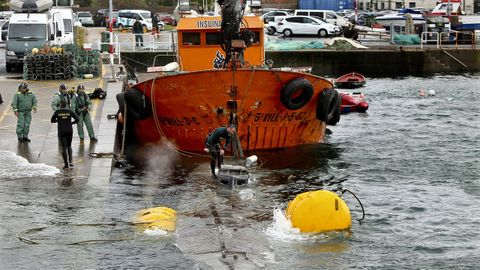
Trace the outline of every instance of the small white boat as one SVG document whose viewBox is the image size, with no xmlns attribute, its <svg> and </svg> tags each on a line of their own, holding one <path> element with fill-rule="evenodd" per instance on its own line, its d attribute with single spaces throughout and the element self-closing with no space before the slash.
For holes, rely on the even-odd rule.
<svg viewBox="0 0 480 270">
<path fill-rule="evenodd" d="M 375 18 L 374 20 L 378 23 L 382 25 L 387 27 L 392 26 L 406 26 L 407 14 L 411 14 L 412 18 L 414 24 L 425 24 L 426 20 L 422 14 L 406 13 L 394 13 L 392 14 L 388 14 L 381 16 Z"/>
</svg>

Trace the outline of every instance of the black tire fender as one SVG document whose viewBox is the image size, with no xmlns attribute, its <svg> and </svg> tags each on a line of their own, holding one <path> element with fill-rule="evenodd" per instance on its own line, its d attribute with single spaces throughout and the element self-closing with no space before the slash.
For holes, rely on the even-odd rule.
<svg viewBox="0 0 480 270">
<path fill-rule="evenodd" d="M 331 125 L 333 126 L 337 124 L 340 120 L 341 111 L 341 107 L 340 109 L 342 97 L 335 89 L 335 93 L 331 103 L 332 107 L 330 109 L 328 118 L 327 125 Z"/>
<path fill-rule="evenodd" d="M 297 78 L 288 82 L 283 88 L 281 94 L 281 100 L 283 104 L 287 109 L 292 110 L 297 110 L 305 106 L 309 102 L 313 95 L 314 90 L 312 85 L 307 79 L 303 78 Z"/>
<path fill-rule="evenodd" d="M 139 120 L 145 119 L 151 115 L 151 108 L 149 100 L 148 101 L 142 92 L 135 88 L 131 88 L 131 89 L 125 92 L 124 97 L 125 102 L 127 106 L 127 115 L 134 117 L 134 119 Z"/>
<path fill-rule="evenodd" d="M 337 91 L 332 88 L 327 88 L 322 91 L 318 96 L 316 111 L 316 118 L 321 121 L 327 122 L 327 125 L 334 125 L 339 122 L 340 118 L 340 113 L 341 97 Z"/>
</svg>

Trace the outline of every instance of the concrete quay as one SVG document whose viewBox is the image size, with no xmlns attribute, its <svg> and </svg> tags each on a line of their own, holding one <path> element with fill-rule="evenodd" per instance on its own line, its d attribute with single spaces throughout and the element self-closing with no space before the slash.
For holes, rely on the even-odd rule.
<svg viewBox="0 0 480 270">
<path fill-rule="evenodd" d="M 32 112 L 32 122 L 29 136 L 32 142 L 17 142 L 16 125 L 17 119 L 10 104 L 14 96 L 17 92 L 18 86 L 23 81 L 20 76 L 6 77 L 0 77 L 1 91 L 4 103 L 0 105 L 0 132 L 1 136 L 0 145 L 1 150 L 13 152 L 26 159 L 31 163 L 42 163 L 59 168 L 62 174 L 73 179 L 80 178 L 88 179 L 90 185 L 107 185 L 112 168 L 112 153 L 114 152 L 117 121 L 108 119 L 107 115 L 116 113 L 118 109 L 116 94 L 121 92 L 123 82 L 109 79 L 112 78 L 110 65 L 102 66 L 103 71 L 101 78 L 85 79 L 75 79 L 68 81 L 26 81 L 31 91 L 36 95 L 38 102 L 37 114 Z M 53 112 L 50 106 L 53 96 L 62 82 L 69 88 L 76 87 L 80 84 L 84 84 L 87 92 L 99 87 L 107 91 L 106 99 L 92 99 L 93 108 L 91 114 L 94 130 L 99 142 L 90 142 L 87 135 L 83 143 L 79 139 L 76 126 L 73 127 L 74 133 L 72 144 L 74 169 L 62 169 L 63 162 L 57 136 L 57 123 L 49 123 Z M 97 158 L 91 157 L 90 153 L 105 153 L 104 158 Z M 114 72 L 119 72 L 119 66 L 114 66 Z"/>
<path fill-rule="evenodd" d="M 439 73 L 480 72 L 480 50 L 468 48 L 423 49 L 415 47 L 387 47 L 385 48 L 378 48 L 351 50 L 329 50 L 325 49 L 290 51 L 265 51 L 265 58 L 274 61 L 274 67 L 312 67 L 312 73 L 317 75 L 335 78 L 339 76 L 353 71 L 358 72 L 368 77 L 424 76 L 429 76 Z M 123 52 L 121 56 L 126 65 L 137 72 L 145 72 L 148 66 L 152 66 L 154 57 L 158 55 L 163 57 L 157 57 L 156 65 L 164 65 L 175 60 L 175 56 L 170 53 L 150 51 L 143 52 Z"/>
</svg>

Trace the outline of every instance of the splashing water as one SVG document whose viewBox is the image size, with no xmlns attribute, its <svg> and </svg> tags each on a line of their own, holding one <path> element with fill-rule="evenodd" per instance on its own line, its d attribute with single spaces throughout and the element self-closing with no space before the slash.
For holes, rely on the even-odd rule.
<svg viewBox="0 0 480 270">
<path fill-rule="evenodd" d="M 285 215 L 283 210 L 275 208 L 273 212 L 273 221 L 271 225 L 266 228 L 266 234 L 276 239 L 281 240 L 300 240 L 306 238 L 300 234 L 300 230 L 296 228 L 293 228 L 292 224 Z"/>
<path fill-rule="evenodd" d="M 44 164 L 30 163 L 25 158 L 18 156 L 14 153 L 9 151 L 0 151 L 0 178 L 7 179 L 34 178 L 32 177 L 51 177 L 61 172 L 58 168 Z"/>
<path fill-rule="evenodd" d="M 239 194 L 240 198 L 244 201 L 254 201 L 256 200 L 256 196 L 253 190 L 251 189 L 244 189 L 239 192 Z"/>
<path fill-rule="evenodd" d="M 168 234 L 168 232 L 167 231 L 155 228 L 156 229 L 146 229 L 144 232 L 144 234 L 151 236 L 167 236 Z"/>
</svg>

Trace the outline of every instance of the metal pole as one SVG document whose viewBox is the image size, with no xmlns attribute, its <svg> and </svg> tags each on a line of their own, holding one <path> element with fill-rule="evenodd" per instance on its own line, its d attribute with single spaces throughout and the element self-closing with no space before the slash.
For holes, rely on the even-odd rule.
<svg viewBox="0 0 480 270">
<path fill-rule="evenodd" d="M 110 62 L 111 69 L 111 73 L 112 79 L 115 79 L 114 75 L 113 58 L 113 33 L 112 29 L 113 25 L 113 5 L 112 0 L 109 0 L 109 43 Z"/>
<path fill-rule="evenodd" d="M 451 7 L 451 5 L 450 7 L 451 3 L 450 0 L 448 0 L 447 9 L 447 14 L 445 15 L 450 16 L 451 14 L 451 9 L 450 11 Z"/>
<path fill-rule="evenodd" d="M 354 21 L 355 25 L 357 24 L 358 14 L 358 0 L 354 0 L 354 7 L 355 13 L 355 17 Z"/>
</svg>

